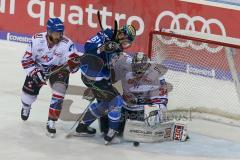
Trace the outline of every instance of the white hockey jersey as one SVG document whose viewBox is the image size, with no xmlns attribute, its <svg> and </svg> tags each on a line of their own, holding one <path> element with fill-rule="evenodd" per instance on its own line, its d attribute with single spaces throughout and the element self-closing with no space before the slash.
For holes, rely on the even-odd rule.
<svg viewBox="0 0 240 160">
<path fill-rule="evenodd" d="M 115 80 L 121 80 L 123 91 L 123 97 L 125 101 L 127 104 L 125 107 L 130 110 L 143 110 L 144 105 L 162 104 L 166 105 L 168 101 L 167 91 L 167 87 L 162 71 L 161 73 L 161 68 L 162 66 L 158 64 L 151 64 L 147 71 L 142 75 L 138 77 L 134 76 L 131 67 L 132 57 L 126 54 L 124 54 L 118 58 L 114 64 Z"/>
<path fill-rule="evenodd" d="M 22 59 L 22 65 L 24 69 L 27 73 L 28 74 L 34 69 L 37 67 L 42 69 L 44 73 L 49 73 L 54 67 L 58 67 L 63 65 L 67 62 L 71 55 L 76 54 L 80 55 L 75 48 L 75 47 L 72 41 L 68 38 L 64 36 L 62 40 L 51 48 L 48 47 L 48 43 L 46 38 L 47 32 L 42 32 L 44 33 L 39 33 L 33 36 L 31 41 L 26 50 L 25 54 Z"/>
</svg>

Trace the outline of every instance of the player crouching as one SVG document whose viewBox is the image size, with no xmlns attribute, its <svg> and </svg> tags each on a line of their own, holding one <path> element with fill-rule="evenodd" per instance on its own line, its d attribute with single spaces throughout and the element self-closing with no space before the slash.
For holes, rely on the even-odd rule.
<svg viewBox="0 0 240 160">
<path fill-rule="evenodd" d="M 126 103 L 123 107 L 122 112 L 122 117 L 121 128 L 119 132 L 123 134 L 124 139 L 131 141 L 149 142 L 153 142 L 161 140 L 173 139 L 175 126 L 177 126 L 175 122 L 166 122 L 167 112 L 168 95 L 167 88 L 167 84 L 163 75 L 166 71 L 166 68 L 159 64 L 155 63 L 150 63 L 149 59 L 142 52 L 138 52 L 132 57 L 126 54 L 121 55 L 118 59 L 114 65 L 115 81 L 121 80 L 123 91 L 123 98 Z M 181 140 L 184 140 L 186 135 L 186 125 L 182 125 L 181 131 L 177 130 L 181 132 Z M 101 125 L 102 129 L 106 128 L 106 123 L 104 123 L 104 117 L 101 120 Z"/>
</svg>

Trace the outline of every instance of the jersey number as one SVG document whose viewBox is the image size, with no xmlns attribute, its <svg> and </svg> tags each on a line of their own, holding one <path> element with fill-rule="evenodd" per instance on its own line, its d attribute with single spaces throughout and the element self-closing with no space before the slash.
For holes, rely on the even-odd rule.
<svg viewBox="0 0 240 160">
<path fill-rule="evenodd" d="M 92 38 L 91 37 L 91 42 L 96 43 L 98 43 L 102 40 L 98 37 L 100 36 L 96 36 Z"/>
</svg>

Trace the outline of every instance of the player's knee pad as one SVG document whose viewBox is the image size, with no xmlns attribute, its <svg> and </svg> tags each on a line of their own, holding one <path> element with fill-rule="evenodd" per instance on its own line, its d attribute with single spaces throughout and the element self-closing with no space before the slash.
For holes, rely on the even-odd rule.
<svg viewBox="0 0 240 160">
<path fill-rule="evenodd" d="M 37 99 L 37 96 L 35 95 L 31 95 L 27 93 L 26 93 L 23 91 L 21 95 L 21 100 L 23 104 L 23 105 L 27 106 L 31 106 L 33 102 Z"/>
<path fill-rule="evenodd" d="M 63 83 L 57 82 L 52 85 L 53 94 L 54 92 L 58 94 L 65 95 L 67 89 L 67 85 Z"/>
<path fill-rule="evenodd" d="M 94 120 L 100 117 L 105 113 L 105 109 L 101 108 L 102 106 L 98 103 L 91 103 L 89 107 L 83 118 L 83 123 L 90 125 Z"/>
<path fill-rule="evenodd" d="M 107 103 L 103 102 L 99 102 L 101 103 L 94 103 L 89 106 L 89 109 L 92 114 L 96 117 L 98 118 L 103 116 L 106 115 L 106 111 L 108 108 L 107 107 Z"/>
<path fill-rule="evenodd" d="M 51 85 L 54 85 L 56 83 L 62 83 L 66 85 L 68 84 L 69 80 L 69 71 L 65 70 L 61 70 L 56 73 L 50 76 L 49 81 Z"/>
<path fill-rule="evenodd" d="M 124 101 L 122 97 L 120 96 L 115 96 L 117 97 L 113 98 L 109 104 L 109 108 L 110 106 L 109 110 L 111 111 L 111 109 L 116 109 L 121 110 L 121 109 L 124 105 Z M 114 108 L 111 108 L 112 107 Z"/>
</svg>

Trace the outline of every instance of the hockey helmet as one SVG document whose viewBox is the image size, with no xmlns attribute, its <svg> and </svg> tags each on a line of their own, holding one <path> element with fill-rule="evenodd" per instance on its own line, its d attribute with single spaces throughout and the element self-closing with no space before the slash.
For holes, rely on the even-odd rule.
<svg viewBox="0 0 240 160">
<path fill-rule="evenodd" d="M 132 71 L 134 75 L 140 75 L 144 74 L 150 65 L 149 60 L 149 58 L 142 52 L 138 52 L 135 54 L 134 55 L 132 59 L 132 65 L 131 63 L 132 68 Z"/>
<path fill-rule="evenodd" d="M 49 18 L 49 20 L 47 22 L 47 30 L 53 32 L 64 32 L 64 26 L 62 21 L 58 18 Z"/>
<path fill-rule="evenodd" d="M 128 37 L 126 38 L 130 41 L 133 41 L 135 39 L 136 35 L 136 30 L 134 26 L 132 25 L 125 25 L 121 28 L 120 29 L 119 31 L 123 33 Z"/>
</svg>

